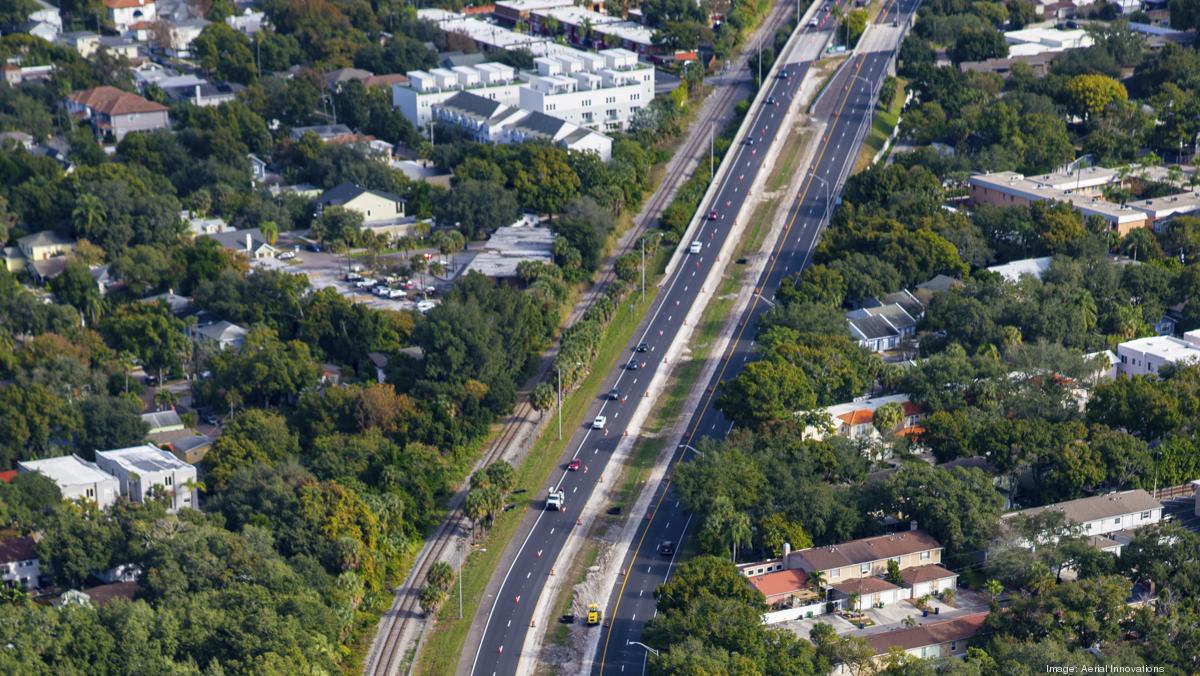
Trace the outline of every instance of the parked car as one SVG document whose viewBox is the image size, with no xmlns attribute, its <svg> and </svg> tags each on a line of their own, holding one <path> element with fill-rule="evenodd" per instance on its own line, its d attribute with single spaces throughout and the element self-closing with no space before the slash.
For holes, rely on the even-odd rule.
<svg viewBox="0 0 1200 676">
<path fill-rule="evenodd" d="M 283 251 L 277 255 L 277 259 L 282 260 L 288 260 L 296 258 L 296 253 L 293 251 Z"/>
<path fill-rule="evenodd" d="M 345 280 L 350 282 L 354 282 L 359 281 L 365 279 L 362 275 L 355 272 L 350 272 L 345 275 Z"/>
<path fill-rule="evenodd" d="M 372 279 L 368 278 L 363 278 L 356 282 L 355 284 L 356 288 L 365 289 L 372 287 L 376 285 L 376 281 Z"/>
<path fill-rule="evenodd" d="M 404 290 L 400 289 L 389 289 L 387 293 L 387 297 L 393 299 L 401 298 L 405 298 L 407 294 Z"/>
<path fill-rule="evenodd" d="M 306 246 L 308 251 L 316 253 L 320 253 L 322 251 L 322 247 L 319 244 L 311 243 Z"/>
</svg>

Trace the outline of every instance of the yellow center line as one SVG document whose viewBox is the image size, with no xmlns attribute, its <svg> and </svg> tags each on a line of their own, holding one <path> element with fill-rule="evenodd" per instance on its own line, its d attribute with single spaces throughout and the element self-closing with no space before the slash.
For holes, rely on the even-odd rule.
<svg viewBox="0 0 1200 676">
<path fill-rule="evenodd" d="M 769 280 L 775 266 L 781 258 L 779 254 L 786 244 L 788 235 L 800 213 L 800 207 L 806 199 L 814 181 L 810 178 L 806 183 L 796 203 L 797 208 L 778 241 L 777 249 L 763 279 Z M 672 480 L 668 474 L 659 498 L 652 510 L 631 557 L 630 561 L 636 560 L 654 521 L 655 517 L 667 494 Z M 724 363 L 717 379 L 719 384 L 730 363 L 749 321 L 741 326 L 735 339 L 731 342 L 724 359 Z M 632 569 L 632 564 L 626 573 L 609 616 L 614 624 Z M 832 137 L 832 133 L 825 135 L 815 161 L 811 166 L 819 167 L 827 152 Z M 613 631 L 612 623 L 607 632 L 601 657 L 600 672 L 603 673 L 606 662 L 607 652 Z M 849 100 L 850 87 L 844 91 L 841 100 L 832 119 L 840 116 Z M 699 417 L 687 438 L 687 445 L 691 445 L 703 417 Z M 761 297 L 761 288 L 754 295 L 747 317 L 751 316 Z M 710 404 L 716 392 L 715 386 L 708 394 L 699 410 L 704 411 Z M 854 73 L 850 79 L 851 85 L 857 76 L 866 60 L 864 56 L 860 56 Z M 889 7 L 897 0 L 889 0 L 881 15 L 886 17 Z"/>
</svg>

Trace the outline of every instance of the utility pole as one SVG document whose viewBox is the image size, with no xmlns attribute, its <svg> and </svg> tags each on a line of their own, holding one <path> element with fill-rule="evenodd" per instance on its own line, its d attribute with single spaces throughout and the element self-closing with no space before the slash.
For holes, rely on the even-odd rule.
<svg viewBox="0 0 1200 676">
<path fill-rule="evenodd" d="M 759 41 L 758 48 L 758 86 L 761 87 L 763 83 L 762 82 L 762 40 Z"/>
<path fill-rule="evenodd" d="M 715 150 L 716 140 L 716 120 L 709 120 L 708 125 L 708 180 L 713 180 L 716 174 L 716 154 Z"/>
<path fill-rule="evenodd" d="M 645 300 L 645 236 L 643 236 L 641 240 L 641 297 L 643 304 Z"/>
<path fill-rule="evenodd" d="M 557 418 L 558 436 L 558 440 L 562 441 L 562 396 L 561 373 L 561 366 L 559 366 L 557 370 L 557 385 L 558 413 Z"/>
<path fill-rule="evenodd" d="M 459 556 L 458 585 L 459 619 L 463 620 L 462 581 L 462 568 L 463 562 L 466 556 L 466 550 Z"/>
</svg>

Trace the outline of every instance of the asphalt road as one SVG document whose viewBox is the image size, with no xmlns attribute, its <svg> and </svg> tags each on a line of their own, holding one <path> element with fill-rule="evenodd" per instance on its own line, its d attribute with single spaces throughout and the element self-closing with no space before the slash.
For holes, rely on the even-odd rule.
<svg viewBox="0 0 1200 676">
<path fill-rule="evenodd" d="M 814 108 L 813 114 L 829 121 L 812 164 L 813 173 L 807 178 L 789 212 L 787 225 L 776 243 L 772 261 L 757 282 L 759 293 L 742 314 L 738 332 L 730 343 L 709 386 L 701 407 L 695 412 L 673 462 L 686 460 L 702 437 L 723 438 L 733 426 L 713 405 L 720 381 L 735 377 L 753 356 L 755 326 L 761 314 L 772 306 L 770 299 L 784 277 L 806 268 L 842 185 L 859 152 L 859 132 L 871 123 L 873 92 L 886 75 L 891 51 L 856 54 L 838 73 Z M 683 542 L 693 521 L 674 494 L 669 479 L 660 484 L 623 567 L 629 573 L 620 580 L 604 610 L 611 623 L 603 632 L 592 667 L 595 674 L 643 674 L 647 657 L 646 649 L 629 641 L 639 641 L 646 623 L 657 613 L 653 591 L 668 578 L 678 555 L 659 555 L 657 546 L 664 541 Z M 919 0 L 895 0 L 878 20 L 889 28 L 893 19 L 903 24 L 919 4 Z"/>
<path fill-rule="evenodd" d="M 769 142 L 779 134 L 785 108 L 797 93 L 808 64 L 788 65 L 787 74 L 768 83 L 774 104 L 765 103 L 752 113 L 754 117 L 747 143 L 730 150 L 734 164 L 705 212 L 715 212 L 715 219 L 705 219 L 693 239 L 701 244 L 701 253 L 688 255 L 665 284 L 643 333 L 630 345 L 629 356 L 638 369 L 621 368 L 611 376 L 598 396 L 587 427 L 574 432 L 562 463 L 563 471 L 554 486 L 566 492 L 565 511 L 540 511 L 506 574 L 496 597 L 483 602 L 491 605 L 480 644 L 472 661 L 471 674 L 504 675 L 515 673 L 537 599 L 579 514 L 580 507 L 589 500 L 623 434 L 637 401 L 641 399 L 655 372 L 662 365 L 661 356 L 673 342 L 721 248 L 759 170 Z M 572 472 L 565 469 L 569 460 L 578 457 L 586 469 Z M 606 416 L 605 429 L 592 429 L 591 416 Z M 609 400 L 604 396 L 612 387 L 620 391 L 620 400 Z M 646 352 L 635 352 L 636 345 L 645 342 Z"/>
</svg>

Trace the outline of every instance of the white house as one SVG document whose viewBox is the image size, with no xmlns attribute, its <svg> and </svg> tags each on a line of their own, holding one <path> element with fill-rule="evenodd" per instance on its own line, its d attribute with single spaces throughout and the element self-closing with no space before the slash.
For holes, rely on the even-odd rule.
<svg viewBox="0 0 1200 676">
<path fill-rule="evenodd" d="M 835 434 L 854 440 L 878 438 L 879 434 L 874 425 L 874 413 L 882 406 L 895 403 L 901 406 L 903 415 L 897 433 L 908 434 L 916 432 L 922 415 L 920 406 L 912 402 L 907 394 L 898 394 L 871 398 L 830 406 L 824 409 L 826 422 Z M 819 439 L 825 436 L 824 430 L 809 425 L 805 432 L 806 437 Z"/>
<path fill-rule="evenodd" d="M 406 74 L 409 81 L 407 85 L 397 84 L 392 87 L 393 106 L 400 109 L 401 114 L 416 126 L 421 127 L 429 123 L 432 118 L 433 105 L 444 101 L 460 91 L 468 91 L 481 97 L 507 105 L 516 105 L 519 101 L 519 90 L 522 85 L 514 68 L 504 64 L 488 62 L 472 66 L 459 66 L 452 70 L 437 68 L 426 71 L 410 71 Z"/>
<path fill-rule="evenodd" d="M 577 152 L 592 152 L 607 162 L 611 157 L 613 140 L 609 136 L 547 114 L 528 111 L 493 101 L 468 92 L 459 92 L 443 102 L 432 105 L 436 120 L 464 128 L 472 132 L 478 142 L 517 143 L 528 141 L 546 141 Z"/>
<path fill-rule="evenodd" d="M 40 562 L 36 549 L 36 540 L 31 535 L 0 540 L 0 580 L 8 585 L 28 589 L 37 589 L 40 585 Z"/>
<path fill-rule="evenodd" d="M 1171 336 L 1156 336 L 1137 339 L 1121 343 L 1117 345 L 1118 368 L 1119 372 L 1126 375 L 1156 375 L 1163 366 L 1171 364 L 1200 363 L 1200 329 L 1185 332 L 1182 340 Z"/>
<path fill-rule="evenodd" d="M 18 471 L 23 472 L 37 472 L 54 481 L 58 486 L 64 498 L 68 500 L 80 499 L 94 501 L 100 509 L 105 509 L 115 503 L 120 494 L 120 486 L 115 478 L 101 470 L 95 463 L 89 462 L 75 455 L 71 455 L 39 460 L 34 460 L 18 462 Z"/>
<path fill-rule="evenodd" d="M 173 512 L 185 507 L 197 507 L 193 489 L 190 484 L 196 482 L 197 474 L 195 467 L 180 460 L 170 453 L 149 445 L 142 445 L 123 449 L 96 452 L 96 462 L 99 467 L 117 478 L 122 494 L 137 502 L 145 501 L 154 487 L 160 487 L 171 499 L 168 511 Z"/>
<path fill-rule="evenodd" d="M 157 17 L 157 9 L 155 0 L 101 0 L 106 9 L 108 21 L 112 23 L 118 32 L 124 33 L 132 24 L 144 21 L 154 21 Z"/>
<path fill-rule="evenodd" d="M 1002 518 L 1009 519 L 1019 516 L 1033 516 L 1050 511 L 1062 512 L 1068 523 L 1079 525 L 1084 536 L 1094 537 L 1128 531 L 1158 523 L 1162 520 L 1162 503 L 1144 490 L 1138 489 L 1084 498 L 1004 514 Z"/>
</svg>

